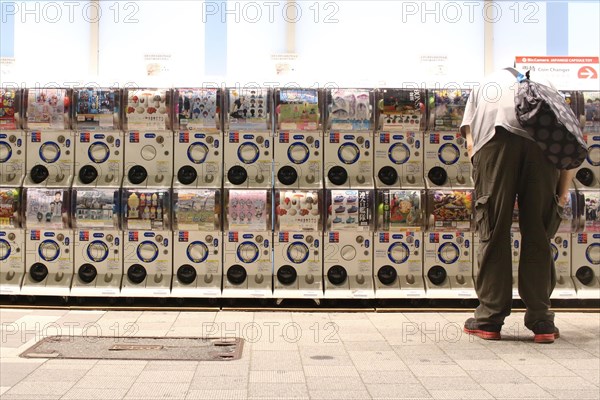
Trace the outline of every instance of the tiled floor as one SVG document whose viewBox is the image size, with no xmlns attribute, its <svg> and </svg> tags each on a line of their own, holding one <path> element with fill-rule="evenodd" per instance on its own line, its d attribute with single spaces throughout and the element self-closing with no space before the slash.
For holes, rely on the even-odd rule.
<svg viewBox="0 0 600 400">
<path fill-rule="evenodd" d="M 264 399 L 522 399 L 600 399 L 600 313 L 557 313 L 556 322 L 563 336 L 552 345 L 539 345 L 532 342 L 533 334 L 522 325 L 523 314 L 516 313 L 507 318 L 501 342 L 489 342 L 462 334 L 462 324 L 470 313 L 316 313 L 264 312 L 124 312 L 0 309 L 1 335 L 0 362 L 0 396 L 1 400 L 24 399 Z M 97 336 L 240 336 L 246 340 L 242 357 L 239 361 L 221 362 L 180 362 L 24 359 L 18 355 L 43 337 L 57 334 Z"/>
</svg>

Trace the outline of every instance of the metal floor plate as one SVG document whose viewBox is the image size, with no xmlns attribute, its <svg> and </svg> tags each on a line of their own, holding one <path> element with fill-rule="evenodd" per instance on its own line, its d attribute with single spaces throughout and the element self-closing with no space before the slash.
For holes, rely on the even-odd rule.
<svg viewBox="0 0 600 400">
<path fill-rule="evenodd" d="M 30 358 L 83 359 L 153 360 L 194 361 L 228 361 L 240 359 L 242 354 L 243 344 L 243 339 L 237 338 L 150 337 L 106 337 L 84 336 L 51 336 L 44 339 L 22 353 L 19 357 Z"/>
</svg>

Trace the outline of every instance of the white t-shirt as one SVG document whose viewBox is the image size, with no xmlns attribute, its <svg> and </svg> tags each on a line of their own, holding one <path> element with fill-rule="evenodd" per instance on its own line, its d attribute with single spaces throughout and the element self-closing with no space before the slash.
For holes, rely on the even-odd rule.
<svg viewBox="0 0 600 400">
<path fill-rule="evenodd" d="M 478 86 L 473 89 L 469 97 L 465 110 L 461 126 L 461 133 L 463 127 L 469 126 L 473 141 L 472 156 L 494 137 L 496 127 L 502 127 L 508 131 L 533 141 L 531 137 L 521 126 L 516 117 L 514 96 L 519 87 L 516 77 L 508 70 L 500 70 L 490 75 Z M 541 79 L 535 81 L 553 87 L 550 82 Z"/>
</svg>

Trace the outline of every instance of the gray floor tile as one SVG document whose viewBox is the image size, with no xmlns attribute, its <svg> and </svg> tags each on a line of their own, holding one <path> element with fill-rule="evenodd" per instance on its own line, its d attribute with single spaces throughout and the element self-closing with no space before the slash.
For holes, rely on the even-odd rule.
<svg viewBox="0 0 600 400">
<path fill-rule="evenodd" d="M 182 383 L 191 382 L 195 374 L 195 370 L 180 370 L 166 369 L 161 370 L 151 371 L 145 370 L 140 373 L 136 380 L 136 383 L 150 383 L 154 382 L 167 383 Z"/>
<path fill-rule="evenodd" d="M 369 362 L 361 363 L 355 362 L 355 366 L 357 370 L 362 373 L 364 371 L 407 371 L 409 369 L 405 363 L 399 360 L 394 360 L 390 361 L 381 361 L 377 363 Z"/>
<path fill-rule="evenodd" d="M 393 348 L 384 340 L 374 341 L 376 340 L 370 341 L 363 341 L 357 342 L 346 340 L 344 340 L 344 344 L 346 348 L 349 352 L 356 351 L 356 352 L 371 351 L 393 351 Z"/>
<path fill-rule="evenodd" d="M 199 364 L 197 361 L 149 361 L 144 368 L 144 372 L 151 371 L 168 371 L 172 370 L 183 371 L 194 371 L 198 368 Z"/>
<path fill-rule="evenodd" d="M 36 394 L 34 397 L 30 394 L 14 394 L 4 393 L 2 396 L 2 400 L 33 400 L 31 399 L 40 400 L 57 400 L 61 399 L 62 395 L 42 394 Z"/>
<path fill-rule="evenodd" d="M 87 372 L 87 370 L 69 369 L 58 369 L 54 370 L 50 369 L 43 369 L 39 368 L 34 371 L 25 378 L 26 381 L 35 382 L 54 382 L 58 381 L 69 382 L 76 382 L 82 378 Z"/>
<path fill-rule="evenodd" d="M 429 355 L 427 354 L 410 354 L 408 355 L 399 355 L 402 360 L 408 365 L 432 365 L 430 366 L 439 365 L 452 365 L 456 364 L 454 360 L 450 357 L 446 355 L 436 354 Z"/>
<path fill-rule="evenodd" d="M 430 399 L 431 397 L 428 391 L 420 384 L 402 384 L 378 385 L 368 384 L 367 387 L 369 392 L 373 399 Z"/>
<path fill-rule="evenodd" d="M 354 377 L 306 377 L 306 385 L 309 390 L 337 390 L 335 391 L 344 390 L 366 390 L 366 388 L 362 381 L 358 378 Z"/>
<path fill-rule="evenodd" d="M 443 367 L 437 366 L 432 367 L 424 365 L 409 365 L 410 370 L 418 377 L 424 377 L 429 376 L 436 377 L 447 377 L 451 376 L 455 377 L 462 376 L 468 376 L 467 372 L 457 365 L 448 365 Z"/>
<path fill-rule="evenodd" d="M 89 370 L 97 364 L 98 360 L 85 360 L 68 359 L 64 360 L 50 360 L 46 362 L 40 366 L 39 370 L 85 370 Z"/>
<path fill-rule="evenodd" d="M 466 376 L 444 377 L 434 377 L 429 376 L 425 377 L 419 377 L 420 383 L 428 390 L 442 390 L 450 388 L 457 388 L 461 390 L 483 390 L 480 384 L 479 384 L 474 380 L 470 377 Z"/>
<path fill-rule="evenodd" d="M 135 383 L 136 377 L 134 376 L 107 376 L 87 375 L 79 380 L 73 387 L 73 389 L 100 389 L 105 388 L 124 389 L 128 389 Z"/>
<path fill-rule="evenodd" d="M 436 390 L 431 390 L 430 388 L 429 392 L 434 399 L 440 399 L 457 400 L 461 399 L 468 400 L 479 400 L 494 399 L 494 397 L 486 391 L 482 389 L 480 390 L 456 390 L 452 389 Z"/>
<path fill-rule="evenodd" d="M 530 379 L 539 386 L 544 389 L 551 390 L 566 390 L 570 389 L 577 390 L 598 390 L 600 396 L 600 388 L 597 386 L 587 381 L 580 377 L 531 377 Z"/>
<path fill-rule="evenodd" d="M 93 367 L 87 372 L 86 376 L 95 376 L 110 377 L 114 376 L 131 377 L 137 377 L 144 369 L 146 365 L 145 361 L 140 364 L 133 364 L 129 365 L 125 360 L 121 363 L 117 364 L 99 364 Z"/>
<path fill-rule="evenodd" d="M 250 368 L 249 364 L 235 365 L 229 365 L 225 363 L 213 363 L 208 366 L 200 365 L 197 369 L 194 376 L 193 380 L 203 379 L 206 377 L 231 376 L 248 376 Z"/>
<path fill-rule="evenodd" d="M 61 399 L 68 400 L 120 400 L 127 394 L 128 388 L 73 388 L 66 393 Z"/>
<path fill-rule="evenodd" d="M 473 371 L 469 371 L 469 375 L 477 382 L 481 384 L 524 384 L 531 383 L 531 380 L 518 371 L 514 370 L 494 370 L 490 371 L 482 370 L 475 370 Z"/>
<path fill-rule="evenodd" d="M 39 367 L 39 364 L 21 363 L 0 362 L 0 386 L 4 387 L 7 386 L 12 386 L 14 385 L 26 377 Z"/>
<path fill-rule="evenodd" d="M 530 377 L 572 377 L 577 376 L 574 372 L 567 368 L 557 363 L 553 362 L 551 363 L 543 364 L 535 366 L 527 365 L 516 365 L 515 369 L 519 371 L 524 375 Z"/>
<path fill-rule="evenodd" d="M 30 396 L 30 398 L 34 398 L 39 395 L 58 396 L 64 395 L 76 382 L 63 381 L 47 382 L 41 385 L 39 381 L 21 381 L 12 387 L 3 395 L 3 399 L 7 396 L 13 395 Z"/>
<path fill-rule="evenodd" d="M 140 383 L 135 383 L 128 392 L 124 398 L 127 399 L 168 399 L 179 400 L 185 398 L 190 383 L 162 383 L 142 382 Z"/>
<path fill-rule="evenodd" d="M 274 371 L 250 371 L 249 382 L 254 383 L 305 383 L 305 376 L 303 371 L 289 371 L 278 370 Z"/>
<path fill-rule="evenodd" d="M 414 375 L 410 370 L 388 371 L 375 370 L 373 371 L 361 371 L 360 376 L 365 384 L 383 384 L 387 385 L 392 384 L 420 384 L 420 382 Z"/>
<path fill-rule="evenodd" d="M 347 400 L 363 400 L 372 399 L 372 398 L 368 391 L 364 390 L 339 390 L 309 390 L 310 398 L 314 400 L 338 400 L 342 399 Z"/>
<path fill-rule="evenodd" d="M 228 400 L 242 400 L 247 399 L 247 390 L 190 390 L 184 400 L 203 400 L 207 399 Z"/>
<path fill-rule="evenodd" d="M 415 356 L 432 355 L 445 356 L 447 355 L 445 351 L 436 345 L 428 345 L 418 346 L 410 345 L 406 346 L 402 345 L 393 345 L 392 347 L 401 358 L 404 356 Z"/>
<path fill-rule="evenodd" d="M 598 390 L 577 390 L 572 389 L 568 390 L 548 390 L 549 393 L 558 399 L 571 400 L 575 399 L 580 400 L 597 400 L 600 398 L 600 394 Z"/>
<path fill-rule="evenodd" d="M 596 370 L 584 370 L 574 369 L 573 372 L 579 376 L 583 378 L 589 382 L 598 386 L 600 386 L 600 371 Z"/>
<path fill-rule="evenodd" d="M 274 360 L 266 360 L 262 359 L 254 360 L 254 358 L 251 362 L 250 369 L 254 371 L 277 370 L 289 370 L 298 371 L 302 370 L 302 363 L 298 361 L 292 361 L 284 359 Z"/>
<path fill-rule="evenodd" d="M 305 377 L 353 377 L 358 378 L 359 374 L 354 366 L 335 366 L 305 365 L 303 368 Z"/>
<path fill-rule="evenodd" d="M 562 365 L 570 369 L 581 369 L 596 370 L 600 370 L 600 358 L 596 359 L 584 359 L 582 360 L 566 359 L 555 360 Z"/>
<path fill-rule="evenodd" d="M 308 399 L 309 396 L 307 388 L 305 384 L 277 384 L 255 383 L 249 384 L 248 397 L 252 399 Z"/>
<path fill-rule="evenodd" d="M 194 379 L 191 383 L 189 389 L 192 390 L 220 390 L 224 389 L 231 390 L 247 390 L 248 386 L 248 375 L 242 375 L 240 376 L 236 376 L 204 377 L 200 379 Z"/>
<path fill-rule="evenodd" d="M 392 350 L 387 351 L 348 351 L 349 356 L 355 361 L 364 362 L 374 362 L 376 363 L 382 361 L 401 361 L 401 360 L 397 353 Z"/>
<path fill-rule="evenodd" d="M 528 399 L 532 398 L 539 399 L 548 399 L 552 396 L 546 391 L 534 384 L 502 384 L 482 383 L 483 388 L 493 396 L 499 399 Z"/>
<path fill-rule="evenodd" d="M 485 370 L 489 371 L 502 370 L 513 370 L 514 368 L 509 364 L 503 360 L 500 359 L 496 360 L 479 360 L 466 359 L 462 360 L 455 360 L 456 364 L 457 364 L 466 371 L 472 371 Z"/>
</svg>

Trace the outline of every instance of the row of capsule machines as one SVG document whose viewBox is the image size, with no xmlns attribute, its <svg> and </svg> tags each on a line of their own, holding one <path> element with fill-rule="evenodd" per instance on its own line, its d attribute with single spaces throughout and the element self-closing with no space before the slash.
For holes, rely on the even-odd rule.
<svg viewBox="0 0 600 400">
<path fill-rule="evenodd" d="M 3 188 L 0 240 L 1 293 L 107 296 L 257 297 L 346 298 L 393 297 L 474 297 L 473 255 L 478 240 L 473 235 L 473 189 L 465 143 L 457 131 L 469 92 L 464 90 L 336 89 L 325 92 L 314 89 L 248 89 L 211 89 L 143 89 L 116 91 L 97 89 L 31 89 L 2 92 L 0 147 L 0 183 Z M 556 297 L 599 297 L 598 191 L 600 178 L 598 103 L 572 92 L 567 94 L 575 110 L 581 103 L 590 155 L 579 170 L 560 235 L 553 239 L 559 284 Z M 515 231 L 513 244 L 518 261 L 519 237 Z"/>
</svg>

